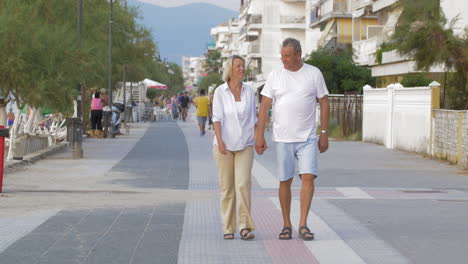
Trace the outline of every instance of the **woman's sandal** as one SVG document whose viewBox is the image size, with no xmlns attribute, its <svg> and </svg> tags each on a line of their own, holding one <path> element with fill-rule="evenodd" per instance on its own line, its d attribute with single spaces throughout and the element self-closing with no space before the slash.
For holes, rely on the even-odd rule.
<svg viewBox="0 0 468 264">
<path fill-rule="evenodd" d="M 279 239 L 282 240 L 291 240 L 292 238 L 292 231 L 291 227 L 283 227 L 283 228 L 280 234 L 279 235 Z"/>
<path fill-rule="evenodd" d="M 232 233 L 227 233 L 229 234 L 224 234 L 224 239 L 227 240 L 233 240 L 234 238 L 234 234 Z"/>
<path fill-rule="evenodd" d="M 314 233 L 310 232 L 310 229 L 306 226 L 302 226 L 300 227 L 299 228 L 299 238 L 303 239 L 305 241 L 309 241 L 314 239 Z M 304 230 L 306 231 L 303 231 Z"/>
<path fill-rule="evenodd" d="M 240 231 L 240 235 L 242 240 L 253 240 L 255 237 L 254 233 L 251 232 L 250 229 L 246 228 Z"/>
</svg>

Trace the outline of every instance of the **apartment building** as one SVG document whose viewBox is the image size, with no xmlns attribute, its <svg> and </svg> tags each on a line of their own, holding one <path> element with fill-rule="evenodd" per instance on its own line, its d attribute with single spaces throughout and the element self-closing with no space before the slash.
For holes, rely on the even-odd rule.
<svg viewBox="0 0 468 264">
<path fill-rule="evenodd" d="M 359 26 L 365 34 L 361 34 L 360 38 L 354 37 L 352 46 L 355 51 L 355 59 L 358 64 L 371 67 L 373 77 L 377 77 L 377 86 L 382 87 L 401 81 L 405 74 L 417 72 L 416 67 L 416 63 L 407 57 L 401 56 L 394 50 L 392 51 L 382 52 L 381 58 L 378 62 L 376 55 L 382 44 L 389 41 L 395 29 L 403 9 L 399 0 L 353 0 L 354 7 L 352 20 L 356 21 L 364 16 L 376 16 L 376 24 L 369 24 L 363 27 Z M 441 0 L 440 5 L 449 20 L 457 16 L 459 19 L 455 29 L 455 33 L 462 34 L 467 26 L 468 14 L 468 2 L 463 0 Z M 427 74 L 430 78 L 443 83 L 444 65 L 435 65 L 428 70 Z M 358 27 L 354 24 L 354 28 Z"/>
<path fill-rule="evenodd" d="M 203 56 L 199 57 L 184 57 L 186 56 L 182 57 L 182 67 L 183 77 L 185 81 L 185 86 L 186 90 L 195 90 L 197 89 L 202 77 L 203 77 L 204 73 L 203 67 L 206 59 Z"/>
<path fill-rule="evenodd" d="M 285 38 L 292 37 L 297 39 L 302 43 L 304 57 L 317 48 L 317 41 L 320 35 L 319 29 L 309 28 L 310 19 L 308 9 L 308 1 L 304 0 L 245 0 L 241 2 L 239 18 L 236 20 L 232 20 L 212 29 L 211 33 L 217 41 L 217 48 L 221 50 L 223 56 L 227 55 L 238 54 L 246 58 L 247 76 L 249 80 L 260 82 L 266 79 L 271 70 L 281 65 L 280 56 L 281 43 Z M 235 27 L 230 26 L 232 22 L 236 22 Z"/>
<path fill-rule="evenodd" d="M 240 28 L 238 19 L 230 19 L 229 21 L 213 28 L 212 28 L 210 33 L 215 39 L 215 48 L 220 51 L 222 58 L 226 58 L 233 55 L 239 54 L 239 49 L 240 45 L 239 36 L 241 28 Z"/>
</svg>

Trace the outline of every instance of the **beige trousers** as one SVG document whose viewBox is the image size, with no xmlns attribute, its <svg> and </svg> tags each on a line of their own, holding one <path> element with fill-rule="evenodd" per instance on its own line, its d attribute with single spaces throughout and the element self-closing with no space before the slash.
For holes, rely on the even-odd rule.
<svg viewBox="0 0 468 264">
<path fill-rule="evenodd" d="M 224 234 L 236 233 L 236 208 L 238 211 L 238 220 L 239 230 L 246 228 L 253 231 L 255 228 L 251 214 L 251 170 L 252 170 L 254 154 L 252 145 L 242 150 L 238 151 L 229 151 L 224 155 L 220 153 L 217 146 L 214 146 L 214 158 L 216 162 L 218 170 L 220 190 L 221 194 L 221 214 Z"/>
</svg>

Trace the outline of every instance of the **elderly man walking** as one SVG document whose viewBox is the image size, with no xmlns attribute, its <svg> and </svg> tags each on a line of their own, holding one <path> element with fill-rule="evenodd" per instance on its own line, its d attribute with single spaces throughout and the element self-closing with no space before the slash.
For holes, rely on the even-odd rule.
<svg viewBox="0 0 468 264">
<path fill-rule="evenodd" d="M 283 66 L 271 72 L 262 91 L 262 99 L 258 119 L 255 148 L 258 154 L 263 154 L 267 147 L 264 134 L 268 111 L 273 101 L 273 130 L 272 139 L 276 144 L 277 175 L 280 182 L 279 197 L 283 218 L 283 228 L 278 238 L 282 240 L 288 240 L 292 238 L 292 226 L 290 217 L 291 199 L 291 186 L 297 164 L 299 176 L 302 180 L 300 199 L 300 208 L 299 237 L 305 240 L 314 240 L 314 235 L 307 226 L 307 219 L 314 192 L 314 180 L 318 174 L 318 151 L 325 152 L 328 148 L 328 123 L 329 119 L 328 100 L 328 91 L 322 73 L 315 67 L 301 62 L 301 46 L 299 40 L 288 38 L 283 41 L 281 52 L 281 58 Z M 316 108 L 317 98 L 320 106 L 321 131 L 318 140 L 316 134 Z"/>
</svg>

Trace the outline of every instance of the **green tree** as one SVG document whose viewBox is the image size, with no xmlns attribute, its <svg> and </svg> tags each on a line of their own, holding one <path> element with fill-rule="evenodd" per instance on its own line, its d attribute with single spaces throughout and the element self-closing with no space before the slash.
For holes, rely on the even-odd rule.
<svg viewBox="0 0 468 264">
<path fill-rule="evenodd" d="M 148 90 L 147 88 L 146 96 L 149 100 L 150 98 L 150 100 L 152 103 L 157 96 L 158 94 L 158 91 L 155 89 L 149 88 Z"/>
<path fill-rule="evenodd" d="M 324 77 L 328 89 L 330 93 L 335 93 L 340 94 L 353 91 L 361 92 L 363 87 L 367 84 L 374 86 L 375 84 L 375 79 L 371 77 L 370 69 L 356 65 L 353 59 L 351 50 L 342 50 L 320 49 L 307 56 L 305 63 L 312 65 L 320 69 Z"/>
<path fill-rule="evenodd" d="M 468 110 L 468 86 L 467 82 L 468 70 L 468 41 L 467 34 L 463 37 L 459 37 L 454 34 L 453 29 L 456 19 L 448 22 L 443 12 L 440 7 L 440 0 L 415 1 L 409 0 L 401 0 L 404 10 L 400 17 L 392 39 L 393 43 L 400 54 L 409 56 L 416 61 L 418 70 L 428 71 L 431 66 L 439 64 L 444 64 L 447 71 L 455 71 L 455 76 L 451 88 L 459 92 L 453 92 L 454 95 L 463 97 L 464 103 L 458 106 Z"/>
<path fill-rule="evenodd" d="M 217 50 L 208 50 L 206 54 L 205 55 L 206 59 L 204 67 L 204 70 L 207 72 L 219 72 L 222 67 L 221 53 Z"/>
<path fill-rule="evenodd" d="M 202 79 L 199 85 L 199 89 L 203 89 L 207 92 L 208 91 L 208 87 L 214 84 L 217 86 L 218 86 L 223 83 L 221 74 L 216 72 L 209 72 L 207 76 Z"/>
<path fill-rule="evenodd" d="M 82 48 L 78 50 L 77 31 L 77 1 L 49 0 L 0 0 L 0 76 L 1 95 L 5 97 L 11 93 L 15 96 L 20 108 L 27 104 L 35 108 L 44 107 L 56 111 L 70 111 L 77 94 L 77 85 L 80 81 L 86 89 L 108 87 L 108 78 L 109 4 L 107 0 L 83 0 L 83 23 Z M 169 65 L 173 74 L 170 74 L 167 67 L 159 61 L 159 52 L 150 31 L 137 23 L 138 9 L 127 6 L 123 1 L 117 0 L 114 2 L 113 21 L 113 54 L 112 81 L 114 85 L 122 79 L 123 65 L 126 65 L 127 81 L 139 81 L 146 77 L 154 79 L 172 86 L 182 86 L 182 74 L 179 66 Z"/>
<path fill-rule="evenodd" d="M 413 73 L 411 74 L 407 74 L 405 75 L 400 83 L 405 87 L 417 87 L 428 86 L 431 82 L 431 80 L 427 78 L 426 77 L 424 74 L 420 73 Z"/>
</svg>

